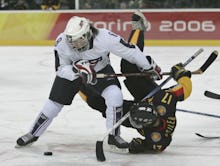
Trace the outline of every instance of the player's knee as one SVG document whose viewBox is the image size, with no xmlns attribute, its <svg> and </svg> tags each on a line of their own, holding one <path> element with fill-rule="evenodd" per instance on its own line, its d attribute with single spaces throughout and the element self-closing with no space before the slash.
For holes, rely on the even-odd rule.
<svg viewBox="0 0 220 166">
<path fill-rule="evenodd" d="M 104 89 L 104 92 L 103 90 L 102 95 L 105 100 L 107 106 L 112 106 L 117 107 L 122 106 L 123 102 L 123 96 L 121 91 L 119 87 L 115 85 L 112 85 Z"/>
<path fill-rule="evenodd" d="M 45 104 L 41 112 L 47 117 L 49 118 L 53 118 L 57 116 L 60 111 L 62 110 L 63 106 L 64 105 L 55 102 L 51 100 L 48 100 Z"/>
</svg>

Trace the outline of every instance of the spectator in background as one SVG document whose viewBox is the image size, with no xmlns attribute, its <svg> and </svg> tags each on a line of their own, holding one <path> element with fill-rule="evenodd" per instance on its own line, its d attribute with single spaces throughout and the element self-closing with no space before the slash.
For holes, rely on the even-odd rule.
<svg viewBox="0 0 220 166">
<path fill-rule="evenodd" d="M 8 4 L 7 0 L 0 0 L 0 10 L 7 10 L 9 8 L 9 4 Z"/>
<path fill-rule="evenodd" d="M 127 9 L 128 7 L 126 2 L 125 1 L 121 1 L 119 5 L 119 8 L 122 9 Z"/>
<path fill-rule="evenodd" d="M 139 7 L 139 0 L 130 0 L 128 4 L 129 8 L 134 9 L 138 9 Z"/>
<path fill-rule="evenodd" d="M 38 10 L 41 9 L 41 5 L 43 0 L 35 0 L 33 1 L 28 1 L 30 8 L 30 9 L 34 9 Z"/>
<path fill-rule="evenodd" d="M 16 4 L 18 0 L 0 0 L 0 9 L 3 10 L 13 10 L 15 5 Z"/>
<path fill-rule="evenodd" d="M 118 8 L 118 1 L 112 0 L 107 0 L 105 3 L 105 8 L 108 9 L 114 9 Z"/>
<path fill-rule="evenodd" d="M 92 8 L 97 9 L 103 9 L 105 5 L 105 1 L 102 2 L 104 3 L 100 3 L 100 0 L 92 0 Z"/>
<path fill-rule="evenodd" d="M 14 9 L 17 10 L 26 10 L 30 9 L 29 5 L 26 0 L 18 0 L 16 4 L 14 5 Z"/>
<path fill-rule="evenodd" d="M 43 0 L 42 4 L 41 5 L 41 9 L 44 10 L 56 10 L 60 9 L 60 0 Z"/>
<path fill-rule="evenodd" d="M 193 8 L 197 9 L 202 8 L 220 8 L 220 0 L 79 0 L 79 9 L 139 9 L 170 9 Z M 71 9 L 75 9 L 75 0 L 0 0 L 0 10 L 36 10 L 40 9 L 47 10 L 54 10 L 61 9 L 66 10 Z"/>
<path fill-rule="evenodd" d="M 85 1 L 80 1 L 80 5 L 81 7 L 79 8 L 84 9 L 91 9 L 92 7 L 91 0 L 83 0 Z"/>
<path fill-rule="evenodd" d="M 75 9 L 75 0 L 60 0 L 60 8 L 58 9 L 62 10 L 66 10 Z M 81 3 L 81 0 L 80 1 Z"/>
</svg>

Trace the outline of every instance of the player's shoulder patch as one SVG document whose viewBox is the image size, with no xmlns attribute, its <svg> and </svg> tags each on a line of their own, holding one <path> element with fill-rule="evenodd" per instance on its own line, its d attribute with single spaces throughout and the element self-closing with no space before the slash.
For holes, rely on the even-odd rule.
<svg viewBox="0 0 220 166">
<path fill-rule="evenodd" d="M 55 48 L 62 40 L 62 37 L 60 37 L 56 40 L 55 44 Z"/>
<path fill-rule="evenodd" d="M 56 48 L 59 44 L 59 42 L 60 44 L 62 40 L 63 42 L 64 37 L 65 37 L 63 33 L 60 33 L 57 37 L 55 42 L 55 46 Z"/>
</svg>

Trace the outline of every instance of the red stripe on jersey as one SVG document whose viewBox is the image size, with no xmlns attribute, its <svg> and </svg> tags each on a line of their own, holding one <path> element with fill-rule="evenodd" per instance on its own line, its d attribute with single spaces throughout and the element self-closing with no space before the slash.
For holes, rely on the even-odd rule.
<svg viewBox="0 0 220 166">
<path fill-rule="evenodd" d="M 183 89 L 184 88 L 181 88 L 173 92 L 177 97 L 179 97 L 183 95 L 184 94 Z"/>
<path fill-rule="evenodd" d="M 184 91 L 183 86 L 179 85 L 176 86 L 171 89 L 171 92 L 180 100 L 182 100 L 184 96 Z"/>
</svg>

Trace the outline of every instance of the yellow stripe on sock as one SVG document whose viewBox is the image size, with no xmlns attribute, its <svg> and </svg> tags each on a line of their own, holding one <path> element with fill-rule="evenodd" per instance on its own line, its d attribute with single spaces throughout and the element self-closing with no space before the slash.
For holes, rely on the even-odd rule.
<svg viewBox="0 0 220 166">
<path fill-rule="evenodd" d="M 86 101 L 87 101 L 87 97 L 83 92 L 79 91 L 78 93 L 83 100 Z"/>
<path fill-rule="evenodd" d="M 133 35 L 132 36 L 131 41 L 130 39 L 130 43 L 134 44 L 138 44 L 137 43 L 140 33 L 140 29 L 136 29 Z"/>
</svg>

